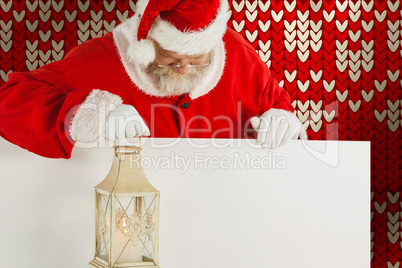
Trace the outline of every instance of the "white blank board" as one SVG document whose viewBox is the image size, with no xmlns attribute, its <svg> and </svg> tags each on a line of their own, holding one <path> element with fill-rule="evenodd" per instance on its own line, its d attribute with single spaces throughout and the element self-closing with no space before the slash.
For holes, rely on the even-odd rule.
<svg viewBox="0 0 402 268">
<path fill-rule="evenodd" d="M 211 268 L 224 267 L 239 268 L 270 267 L 277 268 L 300 267 L 313 268 L 370 267 L 370 142 L 335 142 L 317 141 L 311 142 L 293 141 L 283 147 L 273 151 L 255 146 L 246 140 L 192 140 L 148 139 L 143 146 L 142 158 L 145 172 L 149 180 L 161 193 L 160 226 L 160 267 L 165 268 Z M 35 267 L 86 268 L 94 253 L 94 187 L 108 174 L 113 156 L 113 148 L 74 149 L 72 159 L 48 159 L 37 156 L 0 139 L 0 167 L 1 173 L 0 202 L 0 267 Z"/>
</svg>

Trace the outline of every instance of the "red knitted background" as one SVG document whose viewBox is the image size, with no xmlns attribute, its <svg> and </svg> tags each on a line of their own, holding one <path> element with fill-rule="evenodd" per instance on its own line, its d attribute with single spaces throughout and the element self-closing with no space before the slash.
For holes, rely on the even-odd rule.
<svg viewBox="0 0 402 268">
<path fill-rule="evenodd" d="M 401 64 L 402 56 L 402 1 L 255 1 L 233 0 L 232 4 L 232 15 L 229 25 L 251 43 L 262 59 L 266 62 L 281 85 L 290 92 L 298 116 L 308 127 L 309 139 L 371 140 L 371 182 L 372 190 L 371 253 L 372 267 L 399 267 L 402 260 L 402 215 L 401 211 L 402 201 L 400 180 L 401 176 L 402 94 Z M 101 36 L 129 16 L 133 15 L 136 1 L 95 0 L 89 1 L 55 0 L 51 1 L 23 0 L 0 0 L 0 86 L 6 81 L 8 72 L 28 71 L 63 57 L 71 48 L 89 39 Z"/>
</svg>

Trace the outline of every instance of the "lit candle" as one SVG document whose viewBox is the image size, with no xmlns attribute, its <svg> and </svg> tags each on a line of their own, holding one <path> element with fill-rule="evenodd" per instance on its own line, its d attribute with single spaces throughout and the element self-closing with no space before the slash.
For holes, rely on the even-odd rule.
<svg viewBox="0 0 402 268">
<path fill-rule="evenodd" d="M 123 217 L 121 226 L 121 230 L 117 229 L 116 231 L 115 252 L 116 260 L 118 257 L 117 263 L 142 262 L 142 252 L 143 246 L 142 242 L 138 240 L 135 246 L 131 240 L 130 242 L 130 236 L 129 227 L 126 221 L 126 217 Z"/>
</svg>

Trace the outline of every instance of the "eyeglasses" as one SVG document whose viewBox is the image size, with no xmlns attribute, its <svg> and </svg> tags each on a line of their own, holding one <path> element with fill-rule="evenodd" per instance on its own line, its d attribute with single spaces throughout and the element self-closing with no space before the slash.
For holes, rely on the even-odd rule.
<svg viewBox="0 0 402 268">
<path fill-rule="evenodd" d="M 188 64 L 184 66 L 186 67 L 182 67 L 180 63 L 176 62 L 176 64 L 172 63 L 174 64 L 165 65 L 159 64 L 158 60 L 156 60 L 157 64 L 158 67 L 165 68 L 178 68 L 185 69 L 190 68 L 205 67 L 210 65 L 211 63 L 211 57 L 209 57 L 209 59 L 207 63 L 203 64 Z"/>
</svg>

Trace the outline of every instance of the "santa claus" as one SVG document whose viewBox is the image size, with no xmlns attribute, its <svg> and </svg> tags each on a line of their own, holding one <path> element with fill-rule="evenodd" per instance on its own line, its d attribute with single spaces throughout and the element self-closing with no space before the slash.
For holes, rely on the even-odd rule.
<svg viewBox="0 0 402 268">
<path fill-rule="evenodd" d="M 8 81 L 0 90 L 0 135 L 6 139 L 37 154 L 48 157 L 70 157 L 75 141 L 92 142 L 100 137 L 112 139 L 145 135 L 156 137 L 212 138 L 248 138 L 255 130 L 258 144 L 274 148 L 300 136 L 302 124 L 294 114 L 288 93 L 278 85 L 265 64 L 258 56 L 253 48 L 238 34 L 227 28 L 229 9 L 227 0 L 206 0 L 202 1 L 184 0 L 138 0 L 135 15 L 101 38 L 93 39 L 71 50 L 64 59 L 47 65 L 28 73 L 11 73 Z"/>
</svg>

